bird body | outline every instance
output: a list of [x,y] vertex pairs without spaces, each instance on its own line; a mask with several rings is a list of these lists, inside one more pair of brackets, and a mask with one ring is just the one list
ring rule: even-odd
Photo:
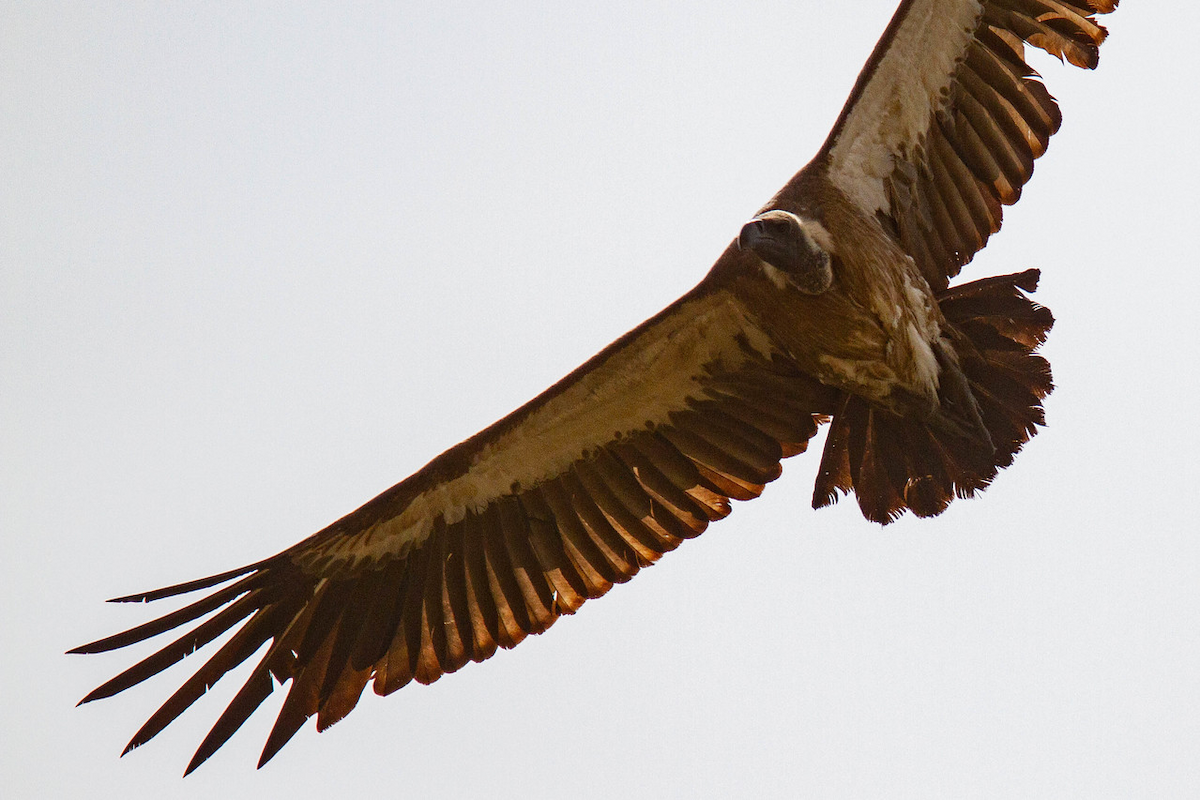
[[732,500],[751,500],[781,473],[781,460],[804,451],[820,425],[829,423],[813,498],[815,508],[852,492],[867,519],[886,524],[907,511],[927,517],[986,487],[1043,422],[1041,401],[1052,388],[1048,363],[1036,354],[1054,318],[1027,297],[1037,285],[1036,269],[950,286],[951,280],[1000,227],[1003,205],[1015,202],[1061,120],[1057,106],[1023,58],[1028,44],[1090,69],[1106,34],[1092,17],[1115,10],[1114,0],[904,0],[870,58],[822,149],[742,229],[697,286],[521,408],[433,459],[419,471],[307,539],[268,559],[219,575],[117,599],[140,602],[214,589],[180,610],[71,651],[90,654],[120,648],[203,618],[193,629],[90,693],[83,702],[114,695],[162,671],[227,631],[233,634],[134,735],[125,752],[150,740],[228,672],[268,643],[265,653],[196,752],[187,771],[204,762],[281,683],[290,687],[259,764],[266,763],[312,715],[322,730],[352,711],[367,683],[386,695],[411,682],[428,683],[544,630],[730,513]]
[[940,337],[940,317],[932,291],[912,261],[874,219],[866,216],[830,180],[819,162],[804,169],[768,206],[797,216],[813,234],[814,240],[831,256],[835,278],[828,290],[814,296],[762,283],[753,265],[742,266],[747,279],[734,282],[746,296],[746,305],[757,310],[764,330],[771,332],[777,346],[794,359],[801,369],[828,385],[860,395],[899,414],[930,412],[937,406],[938,366],[932,348]]

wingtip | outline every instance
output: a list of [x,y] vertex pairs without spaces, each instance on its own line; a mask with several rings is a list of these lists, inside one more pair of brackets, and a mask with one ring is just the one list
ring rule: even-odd
[[217,747],[211,747],[207,737],[194,754],[186,767],[182,777],[185,778],[197,769],[209,759],[212,754],[216,752]]
[[132,595],[107,599],[105,603],[124,603],[147,602],[146,598],[149,593],[140,593]]
[[282,748],[282,744],[273,749],[264,749],[256,766],[256,770],[262,769],[279,751]]
[[107,641],[114,637],[106,637],[103,639],[97,640],[80,645],[65,652],[65,655],[88,655],[106,652],[113,648],[105,646]]
[[[294,730],[282,736],[275,735],[273,731],[264,748],[256,765],[256,769],[262,769],[283,747],[291,738],[295,731]],[[299,725],[295,727],[298,729]]]
[[[147,743],[154,736],[143,737],[143,733],[140,729],[123,749],[119,755],[122,758]],[[183,776],[186,776],[186,771]]]
[[311,716],[293,709],[289,709],[285,700],[285,705],[267,739],[256,768],[260,769],[274,757],[290,740]]
[[104,686],[98,687],[81,699],[76,705],[77,708],[88,703],[111,696],[111,693],[106,693],[101,691],[107,684]]

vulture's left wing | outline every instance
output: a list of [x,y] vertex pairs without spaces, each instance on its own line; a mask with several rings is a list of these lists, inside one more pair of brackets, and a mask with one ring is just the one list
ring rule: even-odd
[[824,164],[830,180],[866,213],[877,216],[913,258],[935,292],[941,290],[1001,226],[1002,204],[1014,204],[1062,120],[1058,106],[1025,59],[1024,44],[1033,45],[1082,68],[1095,68],[1106,32],[1092,17],[1115,10],[1118,0],[904,0],[872,54],[836,124],[815,162]]
[[754,329],[735,298],[706,283],[605,350],[523,408],[438,457],[417,473],[314,536],[270,559],[213,577],[116,600],[141,603],[230,583],[179,611],[72,651],[89,654],[125,647],[218,612],[171,643],[93,691],[82,703],[110,696],[153,676],[231,629],[235,634],[136,732],[125,753],[149,740],[267,641],[271,646],[188,764],[189,773],[216,751],[281,682],[292,683],[259,765],[266,762],[314,714],[321,730],[348,714],[371,679],[377,694],[388,694],[414,680],[425,684],[548,628],[560,616],[601,595],[730,512],[729,499],[751,499],[781,473],[780,459],[803,451],[838,394],[795,369]]

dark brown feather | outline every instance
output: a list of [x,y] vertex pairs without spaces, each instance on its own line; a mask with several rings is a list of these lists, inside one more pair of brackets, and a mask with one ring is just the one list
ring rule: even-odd
[[484,543],[484,562],[489,590],[495,602],[499,624],[497,643],[506,650],[513,647],[525,638],[532,625],[521,590],[517,582],[504,539],[498,504],[494,504],[481,511],[480,522]]
[[1002,128],[981,103],[969,91],[959,90],[956,103],[962,111],[961,119],[966,121],[977,139],[992,157],[1008,184],[1014,187],[1021,187],[1032,177],[1034,162],[1033,155],[1024,145],[1023,139],[1018,140],[1021,146],[1016,146],[1005,134]]
[[481,522],[476,514],[468,513],[458,525],[462,527],[463,559],[467,589],[466,593],[473,636],[473,646],[472,659],[483,660],[493,655],[499,645],[499,615],[489,587],[487,576],[485,545]]
[[591,463],[614,495],[646,534],[646,541],[661,553],[675,549],[684,540],[695,535],[677,519],[670,514],[667,507],[656,503],[630,468],[606,448],[599,453]]
[[850,474],[849,451],[849,435],[854,413],[849,406],[851,395],[844,395],[830,422],[814,488],[812,507],[817,509],[830,505],[838,500],[840,496],[850,493],[853,488],[853,481]]
[[601,549],[591,535],[585,528],[574,510],[570,497],[558,478],[543,484],[537,489],[552,513],[558,530],[562,536],[566,551],[571,554],[572,561],[580,567],[580,574],[587,584],[589,597],[597,597],[607,592],[614,583],[624,582],[629,579]]
[[446,626],[447,622],[444,616],[443,598],[446,526],[441,519],[435,521],[432,532],[421,546],[424,574],[419,610],[414,609],[413,616],[417,618],[419,626],[419,642],[413,678],[419,683],[430,684],[443,674],[443,664],[448,663]]
[[464,526],[460,523],[446,526],[446,550],[442,565],[444,588],[443,601],[446,607],[444,613],[447,619],[453,621],[454,633],[447,632],[448,640],[455,640],[462,653],[456,652],[450,664],[446,665],[446,672],[453,672],[473,660],[482,660],[485,656],[477,658],[476,641],[469,596],[469,589],[463,556],[465,544],[463,540]]
[[[1000,87],[989,85],[974,69],[970,58],[958,67],[958,85],[963,97],[970,97],[986,115],[1006,143],[1016,151],[1020,159],[1029,165],[1027,171],[1031,173],[1033,161],[1045,152],[1048,139],[1039,138],[1004,95]],[[1002,85],[1010,83],[1007,79],[1002,79]],[[979,44],[973,44],[972,50],[979,48]]]
[[421,601],[423,597],[423,573],[419,560],[422,551],[411,552],[404,558],[405,568],[402,580],[395,586],[394,603],[391,620],[394,620],[394,633],[389,641],[386,653],[376,662],[374,691],[378,694],[386,695],[408,684],[414,677],[420,644],[419,620]]
[[[271,693],[274,687],[269,671],[263,662],[257,667],[202,741],[183,773],[185,777],[202,764],[222,746]],[[150,729],[150,722],[135,736],[134,742],[143,737],[139,743],[149,740],[171,721],[173,717]],[[125,752],[136,746],[132,741]]]
[[346,597],[341,602],[343,611],[332,633],[333,639],[327,671],[319,693],[323,709],[325,700],[332,694],[345,670],[349,667],[351,672],[355,671],[350,665],[353,649],[376,601],[381,582],[386,574],[384,570],[371,570],[355,581],[346,581],[347,587]]
[[523,509],[517,497],[509,495],[498,502],[501,527],[513,575],[520,591],[530,624],[524,630],[528,633],[542,633],[556,620],[557,615],[554,609],[554,593],[530,545],[530,531],[525,518]]
[[1099,51],[1097,42],[1063,16],[1056,17],[1047,5],[1029,0],[993,0],[993,4],[985,6],[985,19],[988,23],[1011,31],[1029,43],[1061,59],[1065,58],[1077,67],[1092,69],[1098,64]]
[[755,453],[729,432],[708,424],[694,411],[672,413],[672,425],[661,428],[660,433],[686,456],[697,463],[747,486],[761,486],[777,477],[778,463],[770,461],[765,454]]
[[567,491],[573,511],[590,535],[592,540],[621,576],[627,580],[639,571],[641,567],[653,562],[641,558],[631,544],[618,533],[597,505],[581,478],[580,464],[560,478]]
[[216,653],[159,708],[135,734],[122,752],[122,756],[142,745],[162,730],[205,693],[228,671],[239,665],[254,652],[268,638],[281,608],[272,607],[255,615]]
[[387,653],[388,647],[399,623],[397,596],[402,594],[399,590],[403,585],[404,575],[407,565],[405,559],[392,559],[381,565],[378,579],[369,610],[363,622],[353,649],[349,664],[353,670],[368,669]]
[[293,677],[292,684],[275,723],[267,739],[258,764],[260,768],[276,754],[310,717],[317,713],[319,704],[318,689],[323,679],[333,642],[332,636],[326,636],[323,643],[311,658],[303,662],[297,674]]
[[554,591],[553,612],[571,614],[589,598],[599,596],[600,592],[594,595],[585,576],[587,568],[578,566],[568,553],[564,540],[556,524],[554,512],[549,508],[540,491],[536,489],[524,493],[520,498],[529,529],[529,541],[542,572],[550,582]]
[[589,497],[606,519],[611,528],[637,555],[638,561],[644,565],[655,562],[666,551],[673,548],[662,542],[624,505],[604,479],[595,461],[578,463],[576,472]]
[[267,559],[241,568],[147,592],[138,593],[111,599],[106,602],[112,603],[143,603],[194,592],[211,587],[248,573],[259,571],[278,559]]
[[154,676],[224,633],[261,608],[263,590],[259,589],[247,595],[196,628],[98,687],[81,700],[80,704],[111,696]]
[[[120,633],[69,650],[67,654],[90,654],[110,651],[143,641],[192,621],[230,602],[262,582],[261,576],[256,574],[246,577],[234,584],[164,616]],[[124,598],[115,602],[127,602]]]
[[685,488],[670,480],[656,464],[634,445],[626,441],[618,443],[614,450],[626,467],[634,473],[641,486],[649,493],[651,501],[664,506],[666,510],[679,524],[673,531],[681,538],[692,538],[706,530],[709,520],[706,510],[689,495]]
[[1001,204],[972,174],[941,134],[940,129],[933,127],[927,140],[932,158],[936,159],[936,167],[954,187],[959,195],[977,234],[981,248],[991,235],[999,230],[1002,213]]
[[648,459],[676,486],[689,487],[684,490],[703,510],[710,521],[723,518],[729,513],[728,496],[702,486],[702,478],[695,464],[659,433],[652,432],[629,440],[628,444]]
[[815,435],[821,416],[813,414],[810,406],[805,410],[794,410],[783,402],[772,403],[767,397],[748,393],[741,396],[725,395],[716,397],[716,408],[743,423],[754,427],[766,435],[779,447],[781,457],[789,457],[805,451],[809,440]]

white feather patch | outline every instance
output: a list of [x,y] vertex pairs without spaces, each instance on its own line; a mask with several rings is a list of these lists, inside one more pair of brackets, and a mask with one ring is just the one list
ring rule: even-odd
[[977,0],[917,0],[909,6],[907,14],[865,88],[850,113],[831,152],[830,179],[867,215],[888,208],[885,180],[892,172],[895,158],[920,146],[935,109],[940,105],[957,65],[972,38],[983,5]]
[[725,369],[735,369],[749,357],[736,340],[743,334],[751,347],[766,356],[773,351],[768,338],[756,327],[734,296],[722,291],[700,296],[670,314],[531,413],[514,428],[496,437],[479,451],[466,473],[418,495],[399,515],[379,522],[366,531],[327,540],[303,553],[308,563],[327,558],[346,564],[405,553],[428,536],[438,516],[451,524],[462,519],[468,511],[479,511],[518,484],[529,487],[563,473],[583,452],[611,443],[618,432],[623,435],[668,421],[668,412],[684,409],[687,396],[695,396],[706,365],[719,361]]

